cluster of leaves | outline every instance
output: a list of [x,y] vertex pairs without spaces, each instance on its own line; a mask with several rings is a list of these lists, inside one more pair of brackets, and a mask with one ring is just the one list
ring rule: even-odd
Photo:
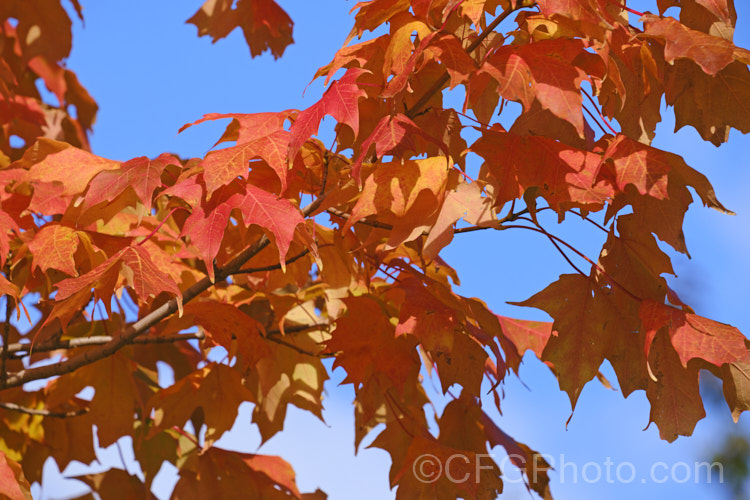
[[[668,442],[689,433],[705,414],[698,388],[699,370],[706,369],[723,380],[724,393],[735,418],[750,406],[747,340],[737,329],[696,315],[665,282],[673,267],[657,239],[687,254],[681,223],[695,191],[705,205],[725,212],[707,179],[676,155],[651,147],[663,95],[674,108],[678,127],[689,125],[718,146],[732,128],[748,133],[749,52],[731,43],[736,14],[731,0],[658,0],[659,15],[638,13],[615,0],[374,0],[357,4],[353,31],[342,49],[316,75],[331,83],[321,99],[306,110],[206,116],[198,121],[231,119],[218,144],[233,143],[199,158],[181,159],[169,154],[117,163],[86,151],[85,140],[26,131],[28,122],[3,114],[3,131],[38,139],[0,168],[0,291],[7,300],[0,371],[0,446],[7,464],[0,471],[22,482],[2,485],[20,491],[41,478],[42,463],[51,456],[62,470],[72,461],[93,462],[95,432],[101,447],[129,435],[146,482],[117,469],[81,478],[100,494],[128,491],[142,497],[165,460],[180,469],[175,498],[202,498],[246,491],[251,498],[321,498],[323,492],[301,495],[289,465],[278,457],[230,452],[212,445],[233,425],[240,403],[253,403],[253,420],[264,441],[281,431],[289,404],[322,417],[326,357],[343,369],[355,392],[356,446],[377,427],[373,444],[392,455],[390,478],[399,498],[495,498],[503,489],[497,463],[471,481],[422,483],[411,472],[418,455],[475,457],[500,444],[526,474],[528,488],[549,499],[547,468],[535,452],[500,429],[482,408],[482,393],[488,389],[499,409],[503,379],[516,372],[527,349],[552,368],[573,404],[606,359],[612,364],[624,395],[643,389],[651,404],[651,419]],[[535,230],[555,245],[575,269],[519,305],[544,309],[554,321],[547,323],[497,316],[480,300],[455,294],[458,276],[439,254],[461,232],[492,230]],[[268,49],[277,57],[291,41],[291,20],[272,0],[209,0],[190,21],[216,41],[240,25],[254,56]],[[18,83],[46,74],[37,68],[65,56],[61,45],[5,44],[2,62],[22,72],[2,95],[1,107],[25,115],[37,96]],[[598,259],[588,257],[543,227],[536,214],[544,210],[587,220],[607,238]],[[41,29],[40,41],[58,34],[22,6],[41,2],[7,2],[3,39]],[[433,429],[428,422],[425,377],[436,377],[450,400]],[[24,314],[23,297],[32,297],[41,319],[23,335],[10,322],[11,314]],[[507,100],[521,103],[523,111],[509,129],[494,121]],[[329,149],[315,136],[325,115],[336,119],[335,142]],[[444,106],[442,89],[465,88],[463,110]],[[84,128],[78,88],[69,75],[60,102],[76,104]],[[172,367],[175,383],[167,387],[157,374],[158,361]],[[467,173],[467,152],[483,162],[475,180]],[[226,350],[222,362],[207,358],[217,346]],[[23,389],[26,382],[48,380],[41,389]],[[583,270],[567,256],[572,252],[588,264]],[[387,33],[377,37],[367,34],[387,23]],[[86,387],[94,388],[90,400],[80,397]],[[60,80],[42,78],[51,90]],[[601,224],[589,216],[601,211]]]
[[[77,147],[88,149],[87,132],[91,130],[98,107],[87,91],[79,82],[75,73],[65,68],[61,61],[69,55],[72,45],[71,20],[59,0],[8,0],[0,6],[0,73],[0,166],[4,167],[21,156],[24,149],[32,144],[39,136],[66,142]],[[57,99],[57,106],[43,101],[38,88],[41,83]],[[82,12],[78,0],[70,0],[76,12],[82,20]]]

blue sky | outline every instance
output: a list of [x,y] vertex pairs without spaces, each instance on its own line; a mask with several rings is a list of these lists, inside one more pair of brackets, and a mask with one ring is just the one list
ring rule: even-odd
[[[281,1],[295,22],[295,42],[277,62],[268,54],[252,60],[239,30],[214,45],[196,36],[196,27],[183,23],[200,7],[201,0],[132,0],[128,2],[84,2],[85,26],[75,21],[73,51],[68,63],[101,106],[91,143],[96,154],[120,160],[143,155],[154,156],[166,151],[186,156],[203,156],[220,135],[224,124],[205,124],[177,135],[179,127],[210,112],[256,112],[308,107],[322,95],[322,79],[312,83],[302,95],[316,69],[329,62],[350,31],[352,2],[331,1],[305,2]],[[668,444],[659,440],[655,425],[646,430],[649,408],[642,390],[626,398],[593,382],[586,387],[566,431],[570,408],[567,396],[558,390],[556,380],[541,363],[527,357],[520,373],[525,384],[512,380],[506,385],[502,416],[495,414],[498,424],[513,437],[551,456],[554,463],[578,464],[578,479],[569,465],[564,482],[553,472],[553,493],[559,498],[661,499],[665,495],[688,499],[718,498],[720,490],[716,484],[671,481],[661,484],[648,480],[648,468],[656,461],[672,464],[707,459],[719,436],[733,425],[726,405],[706,405],[709,416],[698,424],[694,436]],[[673,135],[674,119],[668,110],[658,128],[655,146],[683,155],[689,164],[709,176],[722,203],[739,214],[733,218],[694,204],[686,216],[685,231],[692,260],[671,252],[679,278],[671,283],[699,313],[750,332],[750,320],[745,314],[750,296],[750,203],[745,191],[750,184],[750,138],[732,130],[730,142],[718,149],[702,141],[692,128]],[[301,491],[325,490],[331,499],[392,499],[387,478],[390,458],[383,450],[363,449],[353,457],[353,394],[350,388],[335,386],[344,376],[339,369],[328,386],[326,424],[301,411],[291,410],[284,431],[259,448],[260,438],[250,425],[250,408],[243,406],[235,429],[218,443],[226,448],[284,456],[295,467]],[[462,295],[481,297],[498,314],[534,319],[546,319],[543,312],[506,305],[506,301],[525,299],[572,269],[545,239],[528,231],[462,234],[443,255],[459,271]],[[590,227],[571,221],[558,228],[550,221],[546,227],[596,257],[603,241]],[[637,475],[629,484],[592,481],[609,459],[613,464],[632,463]],[[61,480],[51,464],[44,470],[52,482],[37,497],[66,498],[82,491],[79,483]],[[750,6],[738,1],[739,21],[736,43],[750,47]],[[165,467],[156,484],[162,498],[176,479],[174,468]],[[530,498],[522,486],[506,481],[507,498]],[[110,449],[101,453],[101,463],[119,465],[118,451]],[[655,1],[627,2],[632,8],[655,11]],[[608,365],[603,371],[614,381],[615,377]],[[64,475],[72,475],[80,469],[69,468]],[[504,455],[500,449],[494,450],[499,461]],[[589,462],[587,479],[581,469]],[[333,124],[328,117],[322,131]],[[739,425],[749,426],[745,415]]]

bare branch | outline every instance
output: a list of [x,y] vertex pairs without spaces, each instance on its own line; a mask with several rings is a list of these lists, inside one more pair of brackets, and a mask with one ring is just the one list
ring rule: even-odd
[[[9,375],[0,385],[3,389],[22,385],[33,380],[44,379],[69,373],[81,367],[95,362],[113,354],[126,345],[130,344],[134,339],[177,311],[181,300],[182,304],[186,304],[216,284],[221,282],[241,268],[244,264],[270,244],[268,237],[264,235],[254,243],[241,252],[225,266],[217,269],[214,283],[207,276],[184,291],[181,298],[176,297],[169,300],[153,311],[129,326],[108,342],[97,348],[79,354],[58,363],[22,370]],[[321,197],[301,211],[304,217],[308,216],[321,204]]]
[[[33,346],[33,353],[46,352],[65,349],[72,349],[90,346],[105,345],[113,340],[113,336],[102,335],[63,340],[52,343]],[[206,335],[202,332],[166,335],[134,338],[127,344],[132,345],[159,344],[193,340],[204,340]],[[20,358],[28,355],[32,348],[31,343],[16,343],[8,345],[8,352]],[[326,324],[312,324],[308,325],[297,325],[285,327],[285,333],[298,333],[304,331],[329,326]],[[274,329],[267,332],[266,339],[277,343],[285,343],[279,340],[282,331]]]
[[[135,338],[178,310],[179,298],[173,298],[153,311],[129,326],[117,336],[107,343],[97,348],[79,354],[59,363],[26,369],[9,375],[3,384],[3,388],[16,387],[32,380],[43,379],[71,372],[81,367],[95,362],[113,354],[126,345],[132,342]],[[271,243],[265,234],[254,244],[247,248],[225,266],[217,270],[215,278],[217,283],[222,281]],[[215,284],[207,276],[183,292],[182,301],[184,305],[201,294]]]
[[10,321],[12,312],[10,296],[6,296],[5,306],[6,312],[5,317],[5,321],[3,325],[2,340],[3,345],[2,348],[2,352],[0,355],[0,386],[5,384],[7,377],[7,359],[9,352],[8,348],[10,333]]
[[[360,219],[355,223],[382,229],[390,230],[394,229],[392,225],[384,223],[374,220]],[[333,208],[330,208],[325,211],[330,214],[341,218],[348,219],[351,215]]]
[[56,418],[69,418],[79,416],[89,412],[89,408],[83,408],[78,410],[66,412],[54,412],[47,410],[43,410],[24,407],[11,402],[0,402],[0,408],[7,410],[33,415]]
[[[278,270],[282,268],[281,263],[277,264],[271,265],[261,267],[241,269],[230,273],[231,275],[246,274],[252,274],[252,273],[269,271]],[[305,249],[305,250],[291,258],[286,260],[286,264],[290,264],[298,260],[308,254],[310,251],[309,249]]]

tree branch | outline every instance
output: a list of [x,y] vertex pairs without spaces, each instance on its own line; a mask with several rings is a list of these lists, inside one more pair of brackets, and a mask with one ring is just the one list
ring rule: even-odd
[[5,307],[6,311],[5,317],[5,321],[3,325],[2,340],[3,344],[2,348],[2,352],[0,355],[0,387],[6,383],[7,375],[7,359],[9,352],[10,322],[12,311],[10,297],[6,295]]
[[[231,275],[246,274],[250,274],[260,272],[278,270],[282,268],[281,263],[277,264],[271,265],[261,267],[241,269],[230,273]],[[308,249],[303,250],[303,251],[291,258],[286,260],[286,264],[290,264],[298,260],[308,254],[311,251]]]
[[[466,233],[489,229],[503,229],[502,224],[506,222],[510,222],[514,221],[523,215],[529,212],[528,207],[518,212],[512,212],[501,219],[495,220],[492,225],[480,226],[472,226],[460,228],[454,228],[454,234]],[[381,229],[390,230],[394,229],[392,225],[374,220],[360,219],[354,223]],[[348,219],[351,215],[334,208],[328,208],[326,212],[337,217]],[[423,232],[422,235],[427,236],[429,232]]]
[[[130,344],[134,339],[177,311],[181,300],[182,304],[186,304],[213,286],[240,270],[244,264],[270,244],[268,237],[264,235],[254,243],[241,252],[225,266],[217,269],[214,283],[207,276],[194,284],[183,293],[181,298],[176,297],[171,299],[153,311],[129,326],[118,335],[99,347],[74,356],[58,363],[21,370],[7,376],[0,385],[2,389],[19,386],[33,380],[38,380],[69,373],[81,367],[98,361],[113,354],[126,345]],[[321,204],[324,192],[316,200],[302,210],[303,216],[308,217]]]
[[[178,310],[179,298],[175,297],[131,325],[119,335],[97,349],[92,350],[79,354],[59,363],[26,369],[9,375],[1,386],[7,388],[21,385],[32,380],[43,379],[71,372],[81,367],[95,362],[113,354],[137,337],[158,323]],[[271,243],[264,234],[258,241],[244,250],[224,267],[217,269],[215,278],[217,283],[222,281]],[[184,305],[207,290],[216,283],[205,277],[186,290],[181,298]]]
[[[49,344],[32,347],[34,353],[53,351],[63,349],[72,349],[90,346],[105,345],[113,340],[113,336],[102,335],[63,340]],[[149,337],[135,337],[127,345],[159,344],[193,340],[204,340],[206,335],[202,332],[197,332]],[[28,356],[32,346],[28,343],[16,343],[8,345],[8,352],[20,357]],[[296,333],[312,329],[329,326],[326,324],[312,324],[308,325],[295,325],[284,328],[286,333]],[[281,330],[269,330],[265,339],[275,342],[287,344],[280,340]],[[232,338],[237,338],[233,334]],[[297,346],[289,346],[295,348]]]
[[81,408],[83,409],[67,412],[54,412],[47,410],[43,410],[24,407],[11,402],[0,402],[0,408],[10,411],[13,411],[31,415],[36,415],[55,418],[69,418],[85,414],[89,412],[89,408]]

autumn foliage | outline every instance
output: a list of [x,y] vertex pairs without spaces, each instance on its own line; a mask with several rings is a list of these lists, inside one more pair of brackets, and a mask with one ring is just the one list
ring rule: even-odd
[[[398,498],[495,498],[503,489],[497,463],[473,481],[422,483],[412,473],[412,463],[420,454],[476,456],[501,445],[527,477],[528,488],[550,499],[549,478],[535,451],[506,434],[487,414],[479,397],[490,393],[499,408],[504,378],[517,375],[522,356],[529,349],[552,369],[574,408],[582,389],[608,359],[624,396],[643,389],[651,404],[650,418],[666,441],[691,433],[705,413],[699,390],[699,370],[707,370],[723,381],[724,394],[736,420],[750,405],[747,339],[733,327],[697,315],[668,285],[663,275],[674,273],[665,247],[687,254],[681,222],[695,194],[703,205],[728,213],[706,178],[677,155],[651,147],[663,97],[675,113],[677,128],[693,126],[704,140],[721,145],[731,129],[750,132],[750,52],[732,44],[736,15],[732,0],[656,0],[652,14],[636,12],[618,0],[374,0],[357,4],[350,39],[315,76],[328,84],[321,99],[306,109],[250,114],[212,114],[182,128],[228,118],[228,128],[205,158],[180,158],[170,154],[121,162],[95,156],[86,141],[98,107],[72,72],[61,64],[71,49],[71,19],[57,0],[16,0],[0,4],[0,294],[5,295],[0,375],[0,494],[28,499],[30,482],[40,481],[43,462],[51,456],[62,471],[71,461],[94,461],[93,426],[101,447],[129,435],[146,482],[117,468],[81,479],[105,498],[144,498],[164,460],[180,469],[174,498],[231,498],[240,490],[248,498],[325,498],[323,493],[300,494],[291,468],[281,457],[230,452],[212,445],[233,425],[240,403],[253,404],[253,421],[264,441],[281,431],[289,404],[322,417],[326,357],[343,369],[355,392],[356,445],[378,426],[373,444],[392,455],[390,479]],[[517,306],[540,308],[553,319],[547,323],[495,315],[482,300],[456,295],[457,274],[439,255],[455,236],[477,230],[534,231],[567,257],[572,270]],[[267,51],[279,58],[292,40],[292,19],[271,0],[208,0],[189,21],[214,42],[240,27],[253,57]],[[608,236],[600,254],[585,256],[536,216],[543,211],[586,220]],[[425,384],[434,379],[451,400],[433,426],[427,422]],[[322,119],[335,119],[335,139],[327,146],[317,136]],[[510,100],[524,109],[509,128],[498,121]],[[444,105],[444,89],[464,89],[463,108]],[[168,387],[157,377],[157,361],[170,365],[177,381]],[[15,328],[32,307],[42,315],[26,333]],[[57,99],[57,106],[44,101],[36,89],[39,79]],[[222,362],[206,359],[217,346],[228,353]],[[93,399],[79,397],[85,387],[93,388]],[[386,24],[385,35],[369,34]]]

